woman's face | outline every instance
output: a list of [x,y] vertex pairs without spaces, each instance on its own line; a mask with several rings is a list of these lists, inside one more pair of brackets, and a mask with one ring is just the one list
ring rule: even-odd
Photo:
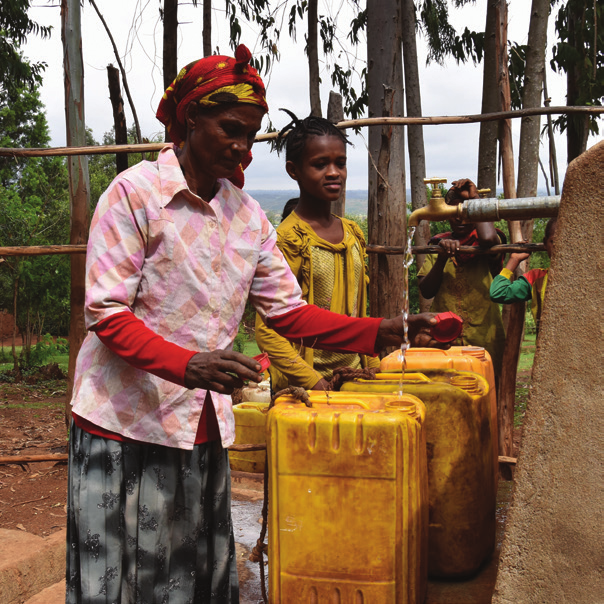
[[239,103],[223,107],[201,108],[196,105],[190,106],[187,116],[187,139],[184,151],[198,174],[214,179],[231,177],[251,149],[256,135],[260,128],[264,112],[258,105]]
[[321,201],[330,202],[337,200],[345,186],[347,176],[346,157],[346,146],[343,140],[336,136],[312,136],[306,140],[303,153],[298,161],[294,162],[290,161],[286,162],[286,169],[288,173],[299,185],[301,196],[308,197]]

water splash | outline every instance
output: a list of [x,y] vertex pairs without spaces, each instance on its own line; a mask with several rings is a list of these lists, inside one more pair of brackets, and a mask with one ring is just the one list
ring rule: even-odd
[[403,379],[406,366],[406,361],[405,357],[406,351],[409,346],[408,327],[409,305],[409,267],[413,264],[412,243],[416,228],[409,227],[404,257],[403,270],[403,307],[402,311],[404,330],[404,339],[401,345],[401,375],[399,385],[399,396],[403,396]]

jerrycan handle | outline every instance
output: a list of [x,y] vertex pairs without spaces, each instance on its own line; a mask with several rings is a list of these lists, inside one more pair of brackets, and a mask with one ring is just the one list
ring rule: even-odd
[[[313,394],[311,404],[324,404],[328,406],[339,406],[337,405],[345,406],[343,405],[349,406],[354,405],[366,410],[370,410],[370,405],[363,401],[351,398],[341,399],[331,397],[327,394]],[[317,398],[324,398],[325,400],[316,401]]]
[[[431,382],[431,379],[423,373],[419,372],[405,372],[403,375],[403,382]],[[389,372],[378,372],[375,377],[378,380],[382,380],[391,381],[395,380],[400,373]],[[372,380],[366,380],[358,379],[359,382],[368,381]]]
[[[356,406],[369,411],[371,408],[369,404],[363,401],[355,399],[352,396],[343,400],[338,398],[333,398],[326,394],[321,394],[317,390],[313,394],[308,406],[320,405],[333,406]],[[282,401],[288,404],[298,403],[304,404],[304,402],[288,394],[282,398],[290,399],[292,400]]]

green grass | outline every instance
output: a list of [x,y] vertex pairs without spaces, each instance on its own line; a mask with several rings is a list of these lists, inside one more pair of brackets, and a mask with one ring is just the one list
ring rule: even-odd
[[[517,380],[514,415],[514,426],[518,427],[522,425],[525,413],[529,395],[530,376]],[[535,343],[536,337],[534,333],[525,333],[525,337],[521,345],[520,356],[518,366],[518,372],[522,372],[531,371],[533,366],[535,351]]]
[[243,354],[252,357],[260,354],[260,350],[256,343],[255,339],[253,340],[249,340],[244,343],[244,347]]
[[[59,354],[50,356],[43,364],[59,363],[58,364],[63,372],[68,373],[69,353],[65,354]],[[8,359],[8,362],[0,363],[0,373],[13,370],[12,351],[11,347],[4,346],[4,359]],[[23,347],[16,347],[16,353],[19,358]]]

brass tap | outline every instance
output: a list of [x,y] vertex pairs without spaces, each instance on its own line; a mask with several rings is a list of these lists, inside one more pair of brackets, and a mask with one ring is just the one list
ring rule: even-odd
[[479,194],[479,198],[488,198],[491,192],[491,189],[489,188],[484,188],[486,189],[481,189],[477,190],[478,194]]
[[457,205],[448,205],[442,196],[440,188],[438,185],[447,182],[447,178],[426,178],[423,183],[432,185],[432,194],[428,205],[413,211],[408,220],[408,227],[414,227],[418,226],[421,220],[436,221],[442,221],[461,216],[461,204]]

